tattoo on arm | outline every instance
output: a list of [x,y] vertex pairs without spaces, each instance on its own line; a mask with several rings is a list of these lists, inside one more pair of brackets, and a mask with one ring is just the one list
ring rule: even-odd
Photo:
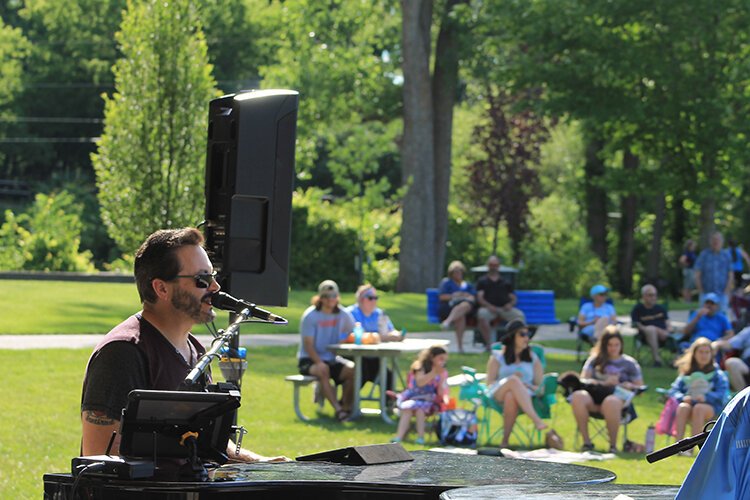
[[84,412],[84,417],[85,421],[94,425],[108,426],[115,424],[115,420],[108,417],[104,411],[98,411],[88,410]]

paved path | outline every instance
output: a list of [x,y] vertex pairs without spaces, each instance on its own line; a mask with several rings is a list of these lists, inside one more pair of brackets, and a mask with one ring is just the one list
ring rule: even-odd
[[[0,335],[0,349],[27,349],[68,348],[72,349],[87,348],[93,348],[103,336],[98,334],[78,335]],[[280,346],[299,345],[299,334],[240,334],[240,344],[249,348],[260,346]],[[535,341],[569,339],[575,338],[569,331],[567,321],[556,325],[541,325],[534,337]],[[455,335],[453,331],[436,331],[434,332],[409,332],[408,336],[414,338],[425,338],[444,339],[450,341],[449,350],[455,350]],[[467,353],[478,353],[483,351],[480,343],[472,347],[472,332],[467,332],[464,336],[464,346]],[[683,322],[687,320],[687,311],[672,311],[673,320]],[[571,350],[548,348],[547,352],[575,353]],[[199,339],[206,345],[210,344],[211,336],[200,336]]]

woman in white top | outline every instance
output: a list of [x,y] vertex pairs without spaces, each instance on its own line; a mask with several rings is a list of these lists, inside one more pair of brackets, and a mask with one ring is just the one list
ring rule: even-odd
[[543,380],[543,368],[539,359],[529,346],[529,333],[528,328],[524,321],[518,319],[509,322],[506,328],[507,332],[503,340],[504,346],[502,350],[492,352],[487,365],[487,383],[489,392],[496,402],[503,406],[503,415],[504,421],[502,447],[508,447],[508,442],[514,425],[520,409],[532,419],[536,428],[540,430],[548,428],[534,409],[531,398]]

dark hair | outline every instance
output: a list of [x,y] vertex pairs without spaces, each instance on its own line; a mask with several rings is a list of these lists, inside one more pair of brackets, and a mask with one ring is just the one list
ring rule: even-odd
[[593,366],[594,370],[603,369],[609,360],[609,356],[607,347],[609,342],[613,337],[619,340],[621,345],[620,350],[620,355],[624,354],[624,344],[623,339],[619,331],[615,325],[608,325],[605,329],[601,337],[592,350],[592,354],[594,357]]
[[420,352],[417,359],[412,364],[410,368],[414,373],[421,369],[426,373],[430,372],[432,368],[432,359],[438,355],[447,354],[447,350],[441,346],[435,345]]
[[[503,354],[506,364],[512,364],[516,362],[515,343],[515,339],[517,335],[523,328],[519,328],[512,334],[508,336],[509,338],[504,344]],[[527,345],[525,349],[518,355],[520,361],[527,362],[531,362],[532,360],[530,345]]]
[[187,227],[189,228],[160,230],[151,234],[138,249],[135,254],[134,270],[136,285],[142,302],[156,303],[157,297],[151,284],[154,279],[169,281],[180,273],[180,264],[175,252],[180,248],[192,245],[202,247],[204,240],[202,233],[197,228]]

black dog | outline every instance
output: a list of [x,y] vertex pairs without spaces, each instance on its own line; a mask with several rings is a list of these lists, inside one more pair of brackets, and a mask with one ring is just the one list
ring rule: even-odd
[[595,404],[600,405],[607,396],[614,393],[614,386],[604,385],[597,383],[593,383],[581,380],[578,373],[574,371],[568,371],[563,373],[558,377],[557,382],[563,389],[564,394],[567,399],[573,392],[580,390],[585,390],[590,394]]

